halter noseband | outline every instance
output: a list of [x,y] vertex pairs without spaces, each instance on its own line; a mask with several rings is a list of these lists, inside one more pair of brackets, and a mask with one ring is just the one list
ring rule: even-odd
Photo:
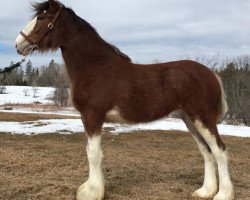
[[49,28],[44,32],[44,34],[42,35],[36,40],[31,39],[31,38],[21,31],[20,34],[32,45],[34,45],[34,47],[38,47],[38,44],[50,31],[51,30],[54,28],[54,24],[55,22],[58,18],[61,12],[63,7],[60,7],[60,11],[59,9],[50,23],[49,23],[47,27]]

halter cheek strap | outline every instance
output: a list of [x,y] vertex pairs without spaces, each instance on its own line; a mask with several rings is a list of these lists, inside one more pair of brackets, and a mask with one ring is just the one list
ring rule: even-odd
[[63,8],[64,7],[60,7],[60,11],[59,9],[56,14],[52,20],[48,25],[46,30],[45,30],[43,35],[42,35],[36,40],[31,39],[31,38],[21,31],[20,34],[32,45],[34,45],[34,47],[38,47],[38,43],[54,28],[54,24],[55,22],[58,18]]

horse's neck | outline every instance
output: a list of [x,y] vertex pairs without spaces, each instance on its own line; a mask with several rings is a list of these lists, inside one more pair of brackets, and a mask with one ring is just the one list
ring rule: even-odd
[[84,35],[84,33],[78,32],[80,34],[78,35],[74,33],[68,33],[67,37],[64,41],[64,45],[61,48],[63,58],[68,72],[71,79],[71,80],[80,73],[84,74],[85,70],[89,70],[89,67],[93,68],[93,67],[97,66],[98,68],[98,64],[105,64],[105,62],[113,62],[114,58],[116,55],[109,50],[105,45],[103,41],[99,38],[93,38],[93,36]]

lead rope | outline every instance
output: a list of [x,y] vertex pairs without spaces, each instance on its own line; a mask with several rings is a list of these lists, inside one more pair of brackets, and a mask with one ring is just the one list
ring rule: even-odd
[[24,58],[20,61],[14,64],[9,67],[5,67],[3,70],[3,71],[0,72],[0,74],[8,73],[12,73],[10,72],[16,68],[20,67],[22,63],[24,63],[27,57],[28,55],[29,57],[29,55],[36,47],[36,45],[34,45],[26,56],[24,56]]

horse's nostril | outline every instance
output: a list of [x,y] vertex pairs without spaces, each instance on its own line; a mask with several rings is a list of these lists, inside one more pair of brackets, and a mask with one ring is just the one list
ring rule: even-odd
[[18,48],[17,51],[17,53],[20,54],[22,53],[22,50],[21,52]]

